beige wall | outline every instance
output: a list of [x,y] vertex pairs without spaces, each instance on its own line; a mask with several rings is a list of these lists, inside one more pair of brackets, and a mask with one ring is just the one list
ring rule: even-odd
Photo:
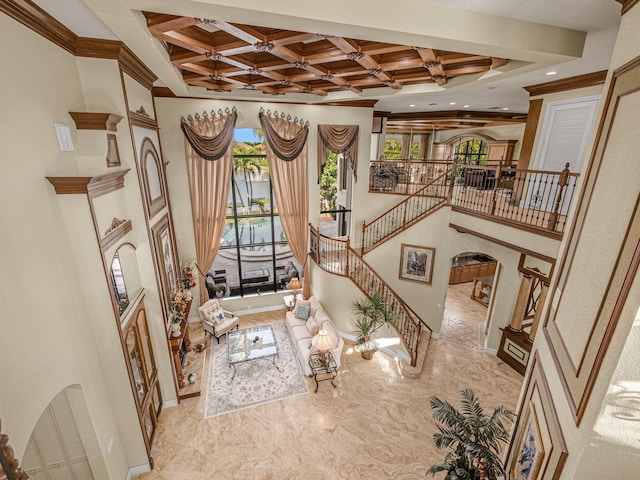
[[[554,403],[569,452],[561,478],[587,480],[607,478],[626,479],[637,478],[637,467],[640,456],[637,442],[625,442],[630,427],[637,438],[637,422],[616,423],[611,414],[616,405],[624,412],[623,404],[618,403],[614,395],[619,392],[623,381],[637,396],[639,380],[636,355],[629,353],[639,351],[640,341],[634,328],[640,301],[640,284],[636,275],[616,328],[595,381],[589,403],[579,426],[575,424],[562,383],[548,344],[542,336],[538,336],[534,345],[539,354],[548,379]],[[557,308],[559,327],[564,329],[567,350],[575,357],[585,344],[585,332],[592,330],[590,321],[599,307],[595,300],[602,298],[620,244],[624,241],[637,241],[626,237],[620,227],[627,224],[638,194],[638,167],[629,149],[628,140],[638,136],[637,115],[628,109],[630,103],[638,103],[635,92],[618,109],[618,115],[593,195],[595,200],[591,204],[581,239],[581,244],[573,258],[573,265],[560,301],[556,304],[553,297],[561,292],[549,291],[546,310]],[[609,79],[613,70],[628,61],[640,55],[640,8],[638,4],[623,17],[609,72]],[[612,175],[613,171],[625,171],[624,175]],[[602,92],[608,90],[608,80]]]
[[[0,101],[3,113],[3,124],[1,132],[3,181],[0,190],[0,223],[5,226],[0,237],[3,265],[0,271],[0,289],[3,293],[3,312],[1,318],[0,355],[5,366],[0,373],[0,413],[4,433],[9,434],[17,455],[21,457],[32,430],[45,407],[61,390],[70,385],[80,385],[90,418],[90,429],[100,447],[88,453],[98,475],[106,470],[111,478],[124,478],[130,465],[144,462],[145,458],[136,455],[135,444],[141,442],[141,436],[124,438],[118,418],[121,414],[126,422],[132,408],[121,412],[117,407],[123,404],[120,390],[109,384],[110,372],[123,371],[122,351],[109,358],[104,357],[104,342],[113,342],[115,329],[113,317],[107,319],[105,331],[96,331],[94,321],[105,319],[96,309],[112,309],[103,294],[88,300],[86,283],[106,285],[93,229],[75,230],[75,226],[89,219],[87,199],[74,201],[57,196],[44,176],[75,175],[82,171],[77,153],[59,151],[53,122],[69,123],[72,129],[74,144],[78,147],[79,141],[68,112],[79,109],[84,103],[82,85],[75,58],[4,15],[0,19],[0,29],[12,42],[12,48],[2,50],[0,57],[4,70],[13,74],[0,76]],[[79,265],[71,239],[83,240],[92,254],[93,262]],[[106,446],[112,437],[115,443],[109,456],[106,452]],[[65,200],[73,205],[65,212]]]
[[[370,148],[370,136],[372,109],[366,108],[350,108],[326,106],[296,105],[287,105],[267,103],[222,101],[186,99],[156,98],[156,108],[164,157],[170,162],[167,168],[167,173],[178,246],[181,258],[195,258],[195,246],[185,157],[184,138],[180,126],[180,117],[235,107],[238,112],[237,128],[260,128],[258,114],[260,109],[283,112],[294,117],[301,118],[310,123],[307,148],[309,160],[309,204],[310,222],[317,226],[319,221],[319,189],[316,172],[317,146],[317,124],[357,124],[360,128],[358,158],[358,180],[354,185],[354,199],[351,232],[359,232],[362,221],[359,199],[362,199],[368,190],[368,159]],[[250,301],[234,302],[235,307],[244,310],[250,306],[254,308]],[[281,302],[276,295],[273,304]],[[192,308],[192,316],[197,315]]]
[[[0,223],[9,226],[0,237],[4,263],[0,273],[1,291],[6,292],[4,312],[0,320],[3,333],[0,337],[1,358],[7,367],[0,374],[0,418],[20,458],[33,428],[45,407],[59,392],[72,385],[80,428],[95,478],[125,478],[130,468],[144,469],[148,461],[118,332],[104,267],[109,267],[114,251],[126,241],[134,245],[135,290],[142,288],[164,402],[176,402],[171,361],[167,345],[165,323],[160,307],[149,238],[146,227],[121,76],[117,61],[75,57],[5,16],[0,16],[0,30],[15,41],[14,48],[3,51],[0,58],[5,69],[15,73],[0,77],[0,93],[3,113],[2,146],[3,185],[0,191],[1,210]],[[96,234],[87,195],[57,195],[45,176],[92,176],[130,168],[124,188],[95,199]],[[76,130],[69,111],[114,113],[123,116],[116,132],[122,166],[110,169],[106,165],[106,131]],[[133,230],[107,251],[102,259],[97,237],[103,237],[113,218],[132,220]],[[53,123],[68,123],[76,151],[60,153]],[[129,78],[131,104],[152,105],[149,92]]]

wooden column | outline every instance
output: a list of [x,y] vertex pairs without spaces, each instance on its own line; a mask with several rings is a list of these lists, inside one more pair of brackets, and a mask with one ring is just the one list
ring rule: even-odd
[[531,288],[532,278],[530,275],[523,274],[520,288],[510,325],[507,328],[515,332],[521,332],[524,318],[525,317]]

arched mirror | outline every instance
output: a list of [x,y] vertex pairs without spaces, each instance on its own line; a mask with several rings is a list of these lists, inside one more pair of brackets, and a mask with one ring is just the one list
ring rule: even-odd
[[141,289],[141,282],[137,263],[136,252],[134,246],[128,243],[119,246],[113,255],[111,262],[109,277],[115,302],[117,306],[120,317],[124,316],[130,304],[134,301]]
[[122,315],[129,305],[129,299],[120,261],[120,257],[118,252],[116,252],[112,260],[111,267],[110,278],[119,314]]

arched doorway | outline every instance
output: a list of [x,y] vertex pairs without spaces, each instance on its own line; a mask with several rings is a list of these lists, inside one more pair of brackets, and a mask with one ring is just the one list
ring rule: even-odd
[[452,258],[449,284],[445,301],[443,319],[440,333],[443,340],[462,345],[475,350],[484,350],[486,330],[491,309],[491,295],[494,288],[493,282],[497,267],[497,260],[486,254],[479,252],[462,252]]
[[61,478],[75,480],[90,480],[94,478],[106,478],[107,472],[101,457],[95,455],[100,449],[92,427],[82,390],[79,385],[71,385],[59,392],[47,406],[35,426],[24,453],[21,467],[33,478]]

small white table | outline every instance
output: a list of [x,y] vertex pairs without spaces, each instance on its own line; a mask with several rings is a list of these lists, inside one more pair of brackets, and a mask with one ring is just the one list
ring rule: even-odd
[[283,301],[288,311],[291,311],[295,306],[296,301],[299,300],[303,300],[303,298],[302,294],[297,294],[297,295],[294,301],[294,295],[287,295],[283,296]]

